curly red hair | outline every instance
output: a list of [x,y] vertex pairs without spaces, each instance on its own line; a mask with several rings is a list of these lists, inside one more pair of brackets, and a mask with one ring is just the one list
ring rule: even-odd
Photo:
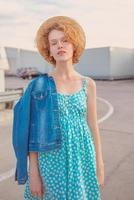
[[54,58],[50,56],[49,46],[48,35],[50,31],[54,29],[62,31],[66,34],[65,35],[73,45],[74,49],[72,60],[73,63],[78,63],[81,55],[85,48],[86,41],[86,37],[84,32],[82,28],[79,23],[75,20],[69,17],[65,16],[55,16],[50,18],[49,18],[44,22],[41,25],[38,30],[36,34],[35,40],[35,44],[39,52],[43,57],[47,61],[55,66],[56,62]]

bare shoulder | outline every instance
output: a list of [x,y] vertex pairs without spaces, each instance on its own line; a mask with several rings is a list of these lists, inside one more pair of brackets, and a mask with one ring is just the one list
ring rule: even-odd
[[87,90],[91,92],[89,93],[94,92],[96,91],[96,84],[95,79],[94,81],[91,77],[85,76],[82,77],[85,78],[87,81]]

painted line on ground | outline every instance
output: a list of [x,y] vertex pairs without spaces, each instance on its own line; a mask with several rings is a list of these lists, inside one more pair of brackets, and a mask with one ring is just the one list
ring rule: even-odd
[[0,175],[0,182],[4,181],[4,180],[9,178],[13,176],[15,172],[15,168],[14,168],[10,170],[1,174]]
[[113,114],[114,110],[114,108],[111,103],[103,98],[97,97],[98,100],[104,102],[108,107],[108,112],[102,117],[98,120],[98,123],[101,123],[106,120]]

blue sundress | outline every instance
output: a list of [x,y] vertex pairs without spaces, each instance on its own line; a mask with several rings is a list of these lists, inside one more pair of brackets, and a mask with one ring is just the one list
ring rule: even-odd
[[[62,136],[62,145],[60,149],[56,149],[48,152],[38,152],[38,162],[39,168],[43,183],[43,186],[45,190],[43,197],[43,200],[101,200],[100,190],[96,170],[96,155],[94,143],[91,131],[89,126],[87,122],[87,89],[86,85],[88,80],[84,78],[82,84],[82,89],[72,94],[67,94],[57,93],[59,107],[60,117],[60,121]],[[28,179],[25,184],[24,195],[24,200],[40,200],[40,198],[35,197],[31,194],[29,186],[29,175]]]

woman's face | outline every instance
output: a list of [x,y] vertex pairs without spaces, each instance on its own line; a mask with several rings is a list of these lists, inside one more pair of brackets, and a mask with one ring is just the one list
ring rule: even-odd
[[72,60],[73,54],[73,49],[74,51],[72,43],[69,42],[65,35],[63,31],[59,31],[59,30],[54,29],[49,33],[48,37],[50,50],[50,55],[54,57],[53,58],[57,61],[56,62]]

